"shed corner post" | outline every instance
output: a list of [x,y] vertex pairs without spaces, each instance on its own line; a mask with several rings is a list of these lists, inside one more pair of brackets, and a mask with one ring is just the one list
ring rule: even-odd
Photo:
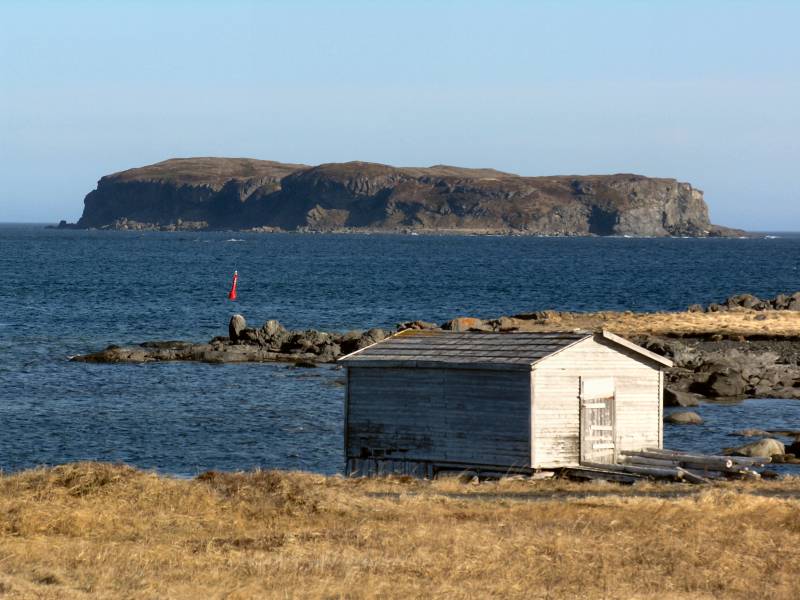
[[663,423],[664,393],[664,368],[662,365],[659,369],[658,403],[658,447],[663,449]]
[[537,468],[535,453],[536,444],[534,428],[535,422],[535,392],[536,366],[534,365],[531,369],[530,376],[529,403],[530,407],[529,414],[529,456],[531,469]]
[[349,434],[349,414],[350,392],[351,385],[350,368],[349,366],[344,366],[346,374],[345,379],[344,417],[343,420],[343,444],[344,470],[345,476],[350,476],[348,450],[349,442],[348,438]]

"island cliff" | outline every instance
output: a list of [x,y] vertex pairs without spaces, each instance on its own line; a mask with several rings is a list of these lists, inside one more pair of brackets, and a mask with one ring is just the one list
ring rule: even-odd
[[401,168],[366,162],[335,163],[312,166],[239,158],[179,158],[102,177],[96,188],[86,196],[83,215],[75,226],[62,222],[61,227],[121,229],[234,229],[324,231],[404,231],[505,233],[547,235],[715,236],[743,233],[711,224],[702,192],[687,183],[628,174],[579,176],[525,177],[490,169],[468,169],[441,165],[425,168]]

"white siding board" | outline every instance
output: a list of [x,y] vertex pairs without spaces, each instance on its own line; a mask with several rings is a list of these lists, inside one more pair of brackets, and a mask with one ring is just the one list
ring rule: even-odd
[[532,454],[534,467],[543,468],[576,465],[580,459],[580,377],[614,377],[616,411],[615,430],[617,450],[635,450],[650,446],[660,446],[662,442],[662,395],[663,377],[659,366],[634,352],[596,337],[584,340],[538,363],[534,368],[532,395]]

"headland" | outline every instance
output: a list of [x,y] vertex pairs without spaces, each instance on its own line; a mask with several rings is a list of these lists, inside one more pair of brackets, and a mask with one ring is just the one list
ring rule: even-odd
[[222,230],[325,232],[370,232],[492,234],[552,236],[634,236],[651,237],[684,236],[694,237],[743,236],[745,232],[712,224],[702,191],[676,179],[648,177],[632,174],[527,177],[491,169],[437,165],[430,167],[398,167],[361,161],[313,166],[243,158],[177,158],[104,176],[85,198],[83,214],[77,223],[60,222],[60,228],[181,231]]

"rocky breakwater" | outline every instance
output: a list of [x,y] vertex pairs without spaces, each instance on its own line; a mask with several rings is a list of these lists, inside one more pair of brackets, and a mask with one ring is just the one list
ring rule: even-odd
[[[140,363],[164,361],[192,361],[210,363],[277,362],[295,363],[300,366],[314,366],[319,363],[332,363],[342,356],[359,350],[384,339],[393,333],[377,328],[340,333],[315,330],[288,330],[275,320],[268,320],[259,328],[249,328],[243,315],[233,315],[228,326],[228,336],[218,336],[205,343],[182,341],[150,341],[128,346],[112,345],[101,351],[72,357],[71,361],[94,363]],[[484,321],[479,319],[462,317],[440,325],[422,321],[414,321],[398,324],[396,331],[411,329],[441,329],[459,331],[512,331],[501,327],[503,320]]]
[[245,318],[237,314],[230,321],[228,337],[217,337],[206,343],[196,343],[181,341],[153,341],[131,346],[110,346],[99,352],[73,357],[72,361],[98,363],[139,363],[163,361],[195,361],[209,363],[274,362],[290,362],[302,366],[313,366],[317,363],[333,362],[342,355],[358,350],[385,338],[387,333],[380,329],[371,329],[367,331],[352,331],[344,333],[331,333],[314,330],[290,331],[274,320],[269,320],[261,328],[247,328]]
[[703,193],[688,183],[631,174],[577,176],[526,177],[490,169],[474,169],[439,165],[421,168],[399,167],[363,162],[335,163],[312,166],[248,159],[214,158],[186,158],[170,160],[105,176],[85,198],[83,215],[76,225],[63,222],[59,227],[170,230],[223,229],[311,231],[456,232],[583,236],[594,235],[667,236],[701,236],[742,235],[742,231],[711,225]]

